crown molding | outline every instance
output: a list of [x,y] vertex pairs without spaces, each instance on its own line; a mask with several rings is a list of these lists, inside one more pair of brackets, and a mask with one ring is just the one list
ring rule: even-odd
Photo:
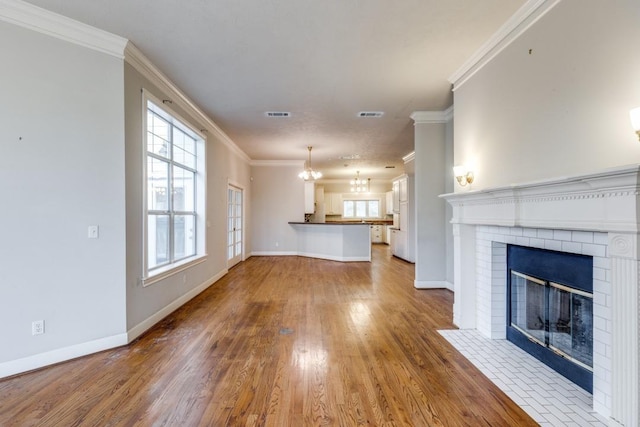
[[403,161],[405,164],[409,162],[414,160],[415,158],[415,151],[412,151],[412,152],[402,157]]
[[85,24],[64,16],[30,4],[20,0],[0,0],[0,20],[78,45],[122,59],[124,58],[124,50],[128,40],[121,37]]
[[128,42],[124,50],[124,60],[128,63],[160,89],[175,103],[188,112],[194,115],[197,120],[201,121],[201,125],[211,132],[233,152],[247,162],[251,161],[248,155],[238,147],[222,129],[214,122],[183,92],[163,73],[131,42]]
[[454,119],[454,105],[451,105],[450,107],[445,110],[444,109],[445,120],[448,122]]
[[445,123],[453,119],[454,106],[453,105],[445,110],[441,111],[417,111],[413,112],[410,116],[411,119],[414,120],[414,124],[444,123]]
[[562,0],[528,0],[508,21],[499,28],[497,32],[474,53],[454,74],[449,77],[448,81],[453,84],[453,91],[457,90],[471,77],[480,70],[497,55],[514,41],[555,6]]

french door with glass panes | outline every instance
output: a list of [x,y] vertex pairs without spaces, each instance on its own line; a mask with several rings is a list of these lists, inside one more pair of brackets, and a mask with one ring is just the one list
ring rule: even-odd
[[243,244],[243,192],[240,188],[230,185],[228,189],[228,244],[227,248],[228,254],[228,269],[242,260]]

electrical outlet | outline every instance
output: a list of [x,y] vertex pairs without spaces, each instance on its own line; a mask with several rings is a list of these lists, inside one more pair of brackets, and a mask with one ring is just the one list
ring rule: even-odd
[[44,334],[44,320],[38,320],[32,322],[32,335],[37,335]]
[[279,242],[275,242],[275,247],[279,247]]

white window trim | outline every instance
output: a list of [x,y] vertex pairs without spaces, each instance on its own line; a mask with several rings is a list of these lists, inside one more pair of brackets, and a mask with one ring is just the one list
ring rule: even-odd
[[[143,287],[156,283],[201,263],[207,260],[206,229],[206,137],[187,120],[166,105],[147,90],[142,89],[142,137],[143,151],[142,172],[143,234],[142,240],[143,260],[143,271],[141,282]],[[150,272],[148,266],[148,257],[147,244],[148,240],[147,229],[148,214],[147,193],[147,114],[149,101],[159,107],[187,128],[202,140],[201,146],[202,154],[198,154],[196,159],[198,163],[196,176],[197,188],[202,187],[202,194],[196,190],[196,218],[197,224],[196,251],[195,255],[180,260],[166,266],[155,268]]]
[[[343,218],[356,219],[378,219],[383,218],[382,209],[381,211],[382,205],[382,199],[378,197],[364,197],[360,198],[352,197],[351,198],[345,197],[342,202],[343,206],[342,205],[343,211]],[[369,216],[365,217],[353,216],[348,217],[344,216],[345,208],[344,206],[345,202],[356,202],[359,201],[378,201],[378,209],[381,216],[373,217]],[[368,214],[368,207],[367,212]]]

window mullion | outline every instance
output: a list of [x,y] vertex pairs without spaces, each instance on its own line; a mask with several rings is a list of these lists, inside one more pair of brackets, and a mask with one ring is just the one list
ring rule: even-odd
[[172,264],[175,260],[174,223],[175,222],[174,205],[174,176],[173,169],[174,165],[173,154],[173,124],[169,122],[169,130],[168,134],[169,142],[168,152],[169,160],[169,170],[168,174],[170,191],[168,199],[169,217],[169,257]]

